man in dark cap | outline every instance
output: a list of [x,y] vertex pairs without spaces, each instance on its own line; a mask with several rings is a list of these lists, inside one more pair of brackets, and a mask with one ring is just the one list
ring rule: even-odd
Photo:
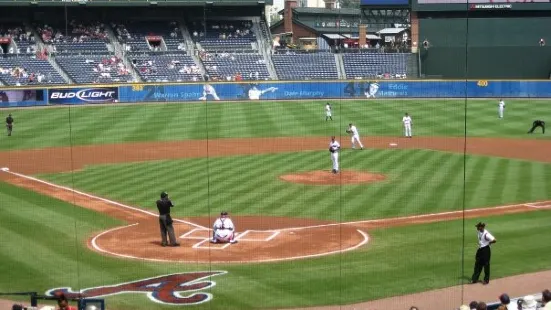
[[486,224],[481,222],[480,222],[475,225],[477,229],[478,235],[478,249],[476,253],[474,271],[472,276],[471,283],[478,283],[479,279],[482,269],[484,269],[484,279],[483,284],[485,285],[489,284],[490,276],[490,263],[491,255],[490,244],[496,243],[496,239],[485,228]]
[[[162,192],[160,196],[161,199],[157,200],[156,204],[159,212],[159,221],[162,241],[161,245],[164,247],[168,245],[175,247],[181,245],[175,241],[176,239],[173,226],[173,221],[170,215],[170,209],[174,206],[169,197],[167,192]],[[167,233],[170,243],[168,244],[167,239]]]

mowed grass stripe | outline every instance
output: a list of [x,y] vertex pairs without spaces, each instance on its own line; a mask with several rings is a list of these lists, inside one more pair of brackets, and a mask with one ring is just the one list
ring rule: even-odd
[[[373,214],[378,217],[385,217],[392,216],[406,212],[409,213],[419,213],[419,210],[406,210],[408,205],[400,205],[399,203],[405,195],[415,195],[410,190],[416,186],[415,181],[411,176],[430,167],[429,160],[435,156],[434,152],[420,151],[415,150],[410,153],[403,153],[404,159],[400,168],[400,178],[393,182],[393,186],[388,188],[387,192],[376,197],[373,201],[373,205],[378,205],[382,206],[373,211]],[[404,160],[407,156],[407,161]]]
[[489,190],[489,186],[492,181],[491,171],[495,168],[497,162],[488,157],[482,157],[466,156],[466,172],[465,176],[466,180],[465,189],[465,208],[471,208],[475,206],[479,203],[479,199],[487,194]]
[[[394,195],[393,204],[399,208],[407,204],[413,207],[412,213],[416,214],[423,213],[429,213],[433,210],[432,205],[427,205],[418,203],[433,193],[426,188],[429,184],[433,183],[436,176],[445,177],[458,172],[449,170],[453,164],[452,157],[446,156],[446,154],[435,152],[427,152],[426,156],[420,157],[418,161],[414,161],[411,168],[407,167],[408,171],[404,171],[403,178],[412,178],[407,182],[403,182],[404,186],[398,186]],[[437,171],[432,170],[437,164],[439,168]],[[439,210],[444,207],[438,206]]]
[[426,195],[419,195],[415,197],[415,203],[427,213],[436,213],[442,210],[454,210],[461,209],[463,205],[451,205],[451,203],[457,201],[458,196],[463,196],[463,167],[464,161],[463,157],[458,155],[448,156],[441,154],[443,156],[438,156],[436,164],[439,168],[424,181],[419,181],[420,187],[418,190],[419,193],[426,193]]

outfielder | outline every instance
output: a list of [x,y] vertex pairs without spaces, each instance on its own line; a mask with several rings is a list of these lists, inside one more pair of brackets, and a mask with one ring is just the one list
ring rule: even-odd
[[336,174],[337,173],[339,172],[339,156],[340,146],[339,142],[335,140],[335,136],[332,136],[329,144],[329,148],[332,164],[332,173]]
[[412,120],[408,113],[405,113],[404,118],[403,116],[402,121],[404,128],[404,133],[405,137],[411,138],[412,136],[412,130],[411,126],[412,124]]
[[501,98],[498,104],[498,114],[499,118],[503,118],[504,115],[505,103]]
[[363,150],[364,147],[361,141],[360,140],[359,133],[356,127],[356,126],[351,123],[350,122],[348,129],[345,131],[351,135],[352,150],[353,149],[355,149],[355,144],[357,141],[359,145],[361,150]]
[[328,102],[325,106],[326,116],[326,122],[328,119],[333,120],[332,117],[332,108],[330,104]]
[[232,221],[228,216],[228,212],[222,211],[219,218],[215,220],[213,227],[213,234],[211,242],[214,243],[229,243],[233,244],[237,242],[235,239],[235,227]]

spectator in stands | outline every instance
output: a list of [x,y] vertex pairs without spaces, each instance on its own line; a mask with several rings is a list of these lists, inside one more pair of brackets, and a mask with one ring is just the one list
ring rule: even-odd
[[542,292],[542,300],[543,310],[551,310],[551,291],[547,289]]
[[415,306],[411,306],[409,310],[419,310],[419,308]]
[[541,47],[545,46],[545,41],[542,37],[539,42],[539,44]]
[[505,306],[507,310],[516,310],[516,305],[510,304],[510,298],[508,294],[504,293],[500,295],[499,298],[501,305]]
[[471,310],[471,308],[469,306],[465,305],[461,305],[458,310]]
[[485,302],[480,301],[479,303],[478,301],[478,304],[476,308],[476,310],[487,310],[487,306]]
[[537,310],[537,302],[534,296],[532,295],[528,295],[523,298],[518,300],[518,305],[519,303],[520,307],[519,309],[526,310]]
[[58,301],[58,308],[55,310],[77,310],[77,308],[69,305],[68,301],[66,297],[63,293],[59,293],[61,294],[56,295],[56,297]]
[[476,310],[478,306],[478,302],[476,301],[471,301],[469,304],[469,308],[472,310]]

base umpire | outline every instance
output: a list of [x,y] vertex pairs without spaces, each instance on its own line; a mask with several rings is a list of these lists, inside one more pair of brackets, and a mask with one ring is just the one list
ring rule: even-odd
[[483,285],[489,284],[490,276],[490,266],[491,252],[490,245],[497,242],[496,241],[495,237],[488,232],[485,228],[486,224],[481,222],[475,225],[478,232],[478,249],[476,253],[474,271],[472,276],[471,283],[478,283],[479,279],[482,269],[484,269],[484,278]]
[[542,128],[542,132],[544,135],[545,131],[545,122],[541,120],[535,120],[532,125],[532,128],[527,132],[530,134],[534,132],[534,131],[537,127],[541,127]]

